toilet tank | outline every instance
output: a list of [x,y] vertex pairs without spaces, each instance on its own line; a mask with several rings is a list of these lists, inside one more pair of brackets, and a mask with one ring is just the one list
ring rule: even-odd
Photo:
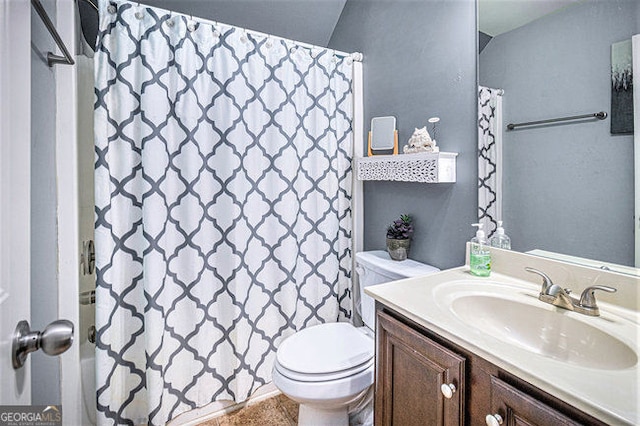
[[438,268],[409,259],[402,261],[396,261],[392,260],[386,251],[379,250],[356,253],[356,270],[359,280],[359,289],[360,301],[356,305],[356,311],[360,314],[365,325],[374,331],[375,327],[375,303],[374,299],[364,293],[364,288],[368,286],[384,283],[391,281],[407,278],[430,274],[439,271]]

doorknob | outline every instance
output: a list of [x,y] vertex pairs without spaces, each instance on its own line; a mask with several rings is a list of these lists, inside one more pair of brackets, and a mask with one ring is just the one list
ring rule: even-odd
[[73,344],[73,338],[74,326],[72,322],[67,320],[58,320],[51,323],[41,332],[37,331],[31,331],[28,321],[22,320],[17,325],[14,334],[12,345],[12,363],[14,369],[18,369],[23,366],[29,353],[42,349],[46,354],[51,356],[58,355],[66,351]]

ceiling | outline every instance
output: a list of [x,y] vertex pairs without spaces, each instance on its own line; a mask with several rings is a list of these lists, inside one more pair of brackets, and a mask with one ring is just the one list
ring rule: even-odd
[[537,19],[582,1],[583,0],[478,0],[479,31],[494,37],[522,26]]

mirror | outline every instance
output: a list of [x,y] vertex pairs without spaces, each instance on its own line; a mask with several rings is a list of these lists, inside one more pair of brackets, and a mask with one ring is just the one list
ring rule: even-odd
[[630,39],[640,31],[640,3],[636,0],[520,0],[478,0],[479,42],[479,85],[503,90],[502,160],[503,164],[502,218],[514,250],[526,252],[536,249],[633,267],[635,250],[634,227],[634,134],[612,134],[610,117],[604,120],[588,119],[559,122],[506,130],[507,124],[559,118],[603,111],[612,112],[611,53],[613,44]]
[[387,153],[383,151],[389,151],[394,149],[396,145],[396,119],[392,116],[387,116],[385,117],[374,117],[371,121],[371,129],[370,152],[374,154]]

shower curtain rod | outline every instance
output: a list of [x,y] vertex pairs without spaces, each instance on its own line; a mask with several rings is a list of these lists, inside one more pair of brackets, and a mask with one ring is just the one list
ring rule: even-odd
[[302,42],[296,41],[281,37],[260,32],[252,30],[242,29],[247,33],[260,36],[267,38],[274,38],[282,40],[286,42],[292,43],[300,47],[306,48],[311,50],[315,49],[319,49],[332,51],[336,56],[340,56],[344,58],[349,57],[355,61],[361,62],[363,59],[363,54],[359,52],[350,53],[332,49],[325,47],[310,44]]
[[75,63],[60,36],[44,8],[39,0],[31,0],[31,3],[40,17],[48,31],[54,40],[59,49],[62,51],[64,56],[57,55],[50,51],[47,54],[47,63],[50,68],[55,64],[65,64],[72,65]]
[[[248,34],[260,36],[266,38],[270,38],[282,40],[310,50],[317,49],[327,50],[331,51],[336,55],[344,58],[349,57],[353,60],[359,62],[363,61],[363,54],[359,52],[350,53],[332,49],[326,47],[318,46],[302,42],[291,40],[286,38],[268,34],[257,31],[239,27],[229,24],[222,23],[222,24],[238,28]],[[193,20],[193,15],[175,12],[165,9],[158,8],[172,14],[176,14],[184,16],[188,16]],[[197,18],[198,20],[213,24],[220,24],[220,22],[202,18]],[[133,2],[136,3],[140,6],[153,7],[145,4],[142,2]]]

